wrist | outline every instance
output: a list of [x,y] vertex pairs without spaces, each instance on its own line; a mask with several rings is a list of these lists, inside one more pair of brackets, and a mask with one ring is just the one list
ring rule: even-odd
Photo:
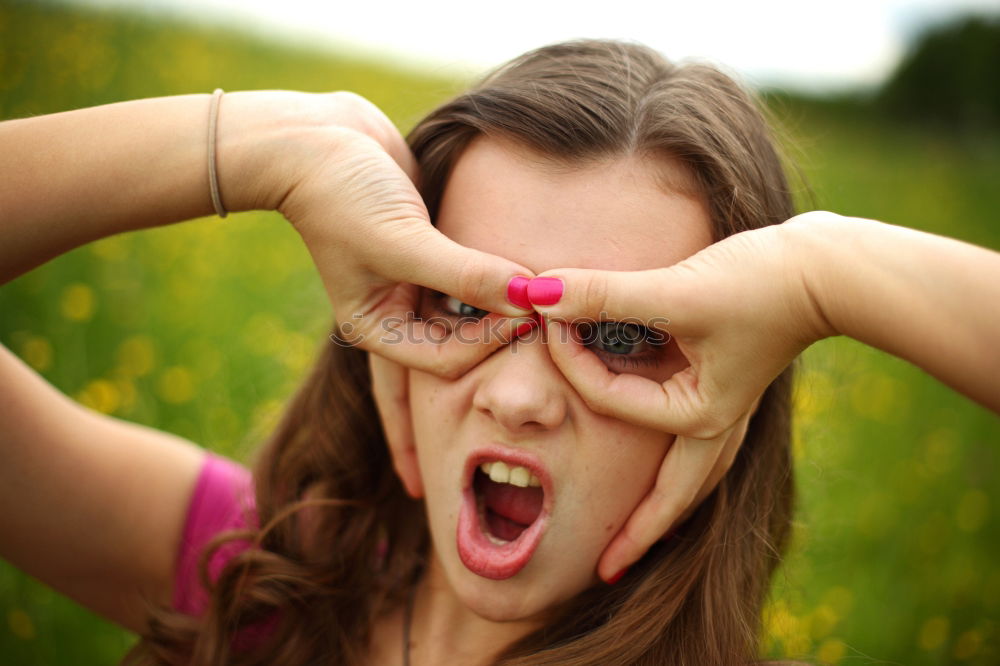
[[839,215],[824,211],[813,211],[796,216],[780,225],[789,244],[794,278],[801,287],[803,316],[813,341],[844,334],[838,315],[847,296],[841,269],[851,264],[847,258],[853,254],[849,248],[852,243],[852,221]]
[[287,91],[248,91],[226,93],[221,100],[217,121],[216,154],[219,189],[223,205],[231,212],[251,210],[275,210],[295,185],[311,152],[315,153],[320,143],[314,139],[330,125],[328,120],[325,124],[311,108],[317,95]]
[[260,209],[277,210],[291,190],[344,143],[359,135],[378,142],[405,170],[407,157],[412,159],[403,139],[384,115],[368,101],[351,93],[342,92],[317,94],[286,91],[249,91],[224,94],[220,107],[217,128],[217,164],[223,204],[231,211]]
[[231,92],[223,95],[218,110],[216,136],[216,164],[220,197],[224,207],[231,212],[259,209],[270,209],[276,190],[274,162],[281,159],[268,159],[268,152],[273,151],[274,136],[281,128],[281,110],[266,102],[267,98],[257,92]]

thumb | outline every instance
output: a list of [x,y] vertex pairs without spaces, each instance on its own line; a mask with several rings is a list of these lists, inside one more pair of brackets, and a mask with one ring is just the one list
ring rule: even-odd
[[693,275],[681,268],[672,267],[639,271],[612,271],[581,269],[554,269],[540,274],[528,283],[527,296],[533,308],[547,318],[570,323],[577,321],[625,321],[666,332],[668,327],[677,334],[693,332],[702,306],[693,288]]

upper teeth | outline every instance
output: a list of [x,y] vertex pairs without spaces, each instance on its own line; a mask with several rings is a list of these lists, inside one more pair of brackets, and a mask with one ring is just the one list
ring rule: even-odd
[[531,470],[521,466],[514,466],[512,467],[501,461],[487,462],[481,464],[480,469],[489,476],[491,480],[497,483],[508,483],[520,487],[541,487],[540,479],[529,471]]

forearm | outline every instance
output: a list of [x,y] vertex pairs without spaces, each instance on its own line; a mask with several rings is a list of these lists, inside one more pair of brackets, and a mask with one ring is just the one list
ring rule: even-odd
[[65,251],[104,236],[206,214],[211,211],[206,160],[208,95],[193,95],[122,103],[0,123],[0,205],[2,224],[0,232],[0,279],[5,281]]
[[[4,282],[72,248],[109,235],[185,220],[212,212],[208,174],[208,131],[210,94],[138,100],[0,123],[0,282]],[[297,140],[323,126],[325,120],[310,109],[317,96],[285,92],[226,93],[220,104],[216,155],[223,202],[229,211],[276,207],[295,180],[296,158],[307,158],[319,142]]]
[[814,300],[830,327],[830,334],[843,334],[912,362],[956,390],[994,410],[1000,411],[1000,253],[949,238],[873,221],[830,216],[801,225],[805,280]]

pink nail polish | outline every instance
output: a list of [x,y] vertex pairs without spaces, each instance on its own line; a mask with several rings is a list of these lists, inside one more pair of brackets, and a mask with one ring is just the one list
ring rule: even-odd
[[515,339],[520,337],[531,330],[535,325],[535,321],[533,320],[520,324],[515,330],[513,336]]
[[507,300],[514,305],[529,310],[533,308],[527,294],[527,289],[530,279],[523,276],[516,276],[509,281],[507,288]]
[[628,567],[626,567],[610,578],[606,581],[608,585],[613,585],[617,583],[624,576],[628,569]]
[[532,305],[541,305],[545,306],[557,304],[562,296],[564,288],[562,280],[557,278],[543,277],[534,278],[528,283],[526,291],[528,299]]

